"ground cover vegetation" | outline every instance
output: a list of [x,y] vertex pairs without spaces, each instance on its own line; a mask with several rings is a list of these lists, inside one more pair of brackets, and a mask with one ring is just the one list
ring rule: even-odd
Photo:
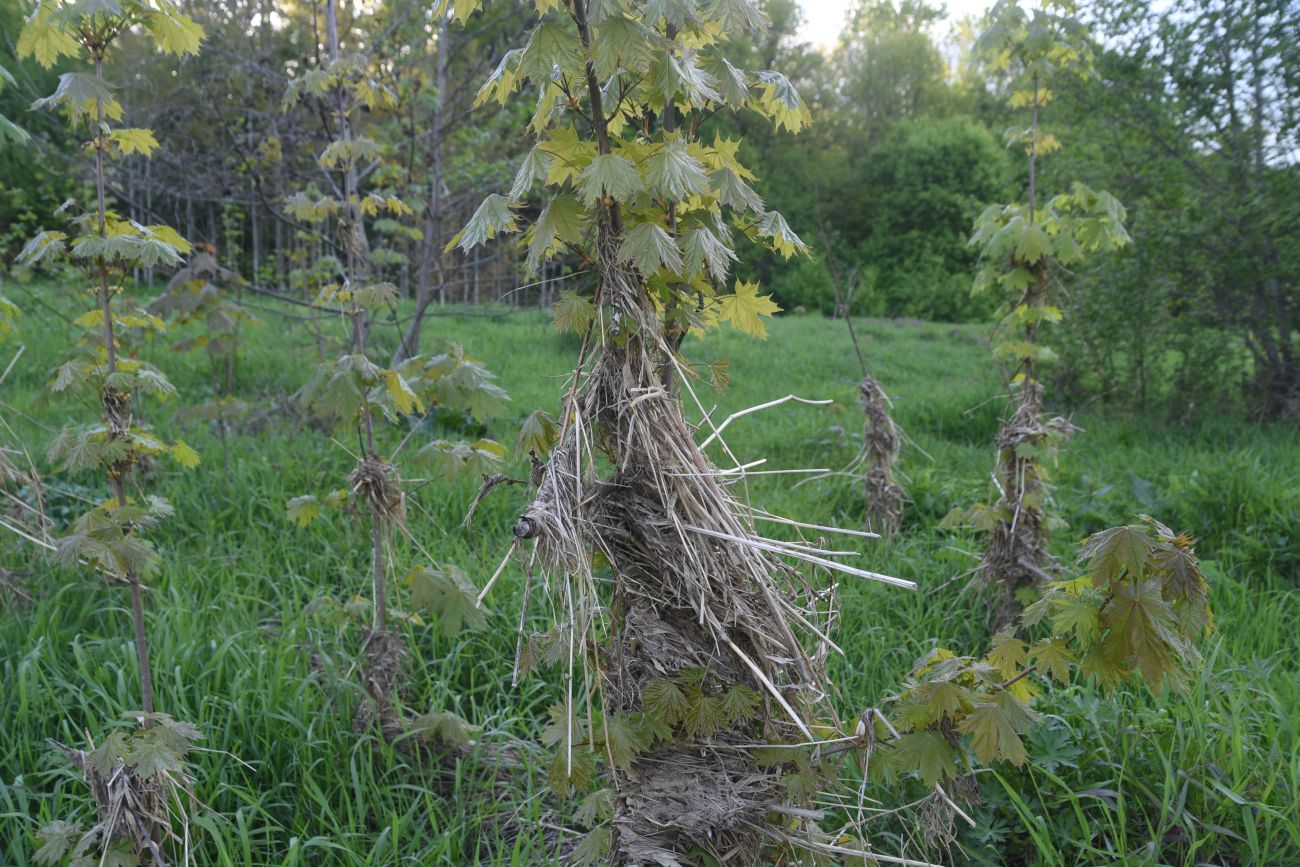
[[[942,34],[943,11],[921,4],[861,3],[838,46],[818,52],[792,39],[799,8],[781,0],[380,3],[212,4],[51,1],[0,7],[17,25],[0,97],[0,179],[14,257],[0,301],[0,513],[6,742],[0,755],[0,844],[22,864],[341,863],[1284,863],[1300,856],[1295,676],[1287,654],[1298,616],[1294,329],[1287,200],[1269,198],[1290,181],[1292,22],[1279,8],[1002,3]],[[1233,267],[1189,275],[1166,242],[1210,232]],[[1159,184],[1134,183],[1113,166],[1153,140]],[[1217,192],[1223,213],[1170,223],[1165,205]],[[1192,400],[1184,393],[1194,371],[1216,377]],[[1134,268],[1170,290],[1132,290]],[[1089,184],[1111,180],[1134,208]],[[969,507],[993,482],[994,505]]]

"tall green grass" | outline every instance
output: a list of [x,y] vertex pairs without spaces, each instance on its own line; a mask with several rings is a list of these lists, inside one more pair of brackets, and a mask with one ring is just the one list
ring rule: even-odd
[[[204,357],[173,355],[162,342],[147,349],[182,389],[177,405],[150,420],[199,446],[206,462],[193,473],[157,466],[146,483],[177,506],[177,516],[156,535],[166,563],[147,604],[159,708],[205,727],[198,782],[197,861],[216,865],[546,864],[548,847],[574,824],[544,785],[545,763],[531,742],[559,688],[543,674],[509,686],[523,576],[512,565],[492,592],[490,629],[446,639],[434,630],[406,627],[413,650],[405,699],[415,710],[450,709],[483,726],[478,747],[458,763],[424,763],[350,727],[361,694],[352,668],[361,636],[313,611],[313,600],[366,593],[366,533],[340,514],[299,529],[283,516],[287,498],[334,488],[352,464],[345,436],[335,445],[285,406],[314,363],[316,341],[309,324],[268,314],[240,361],[237,391],[257,408],[233,438],[227,479],[213,432],[175,410],[212,396]],[[1057,536],[1061,555],[1089,531],[1147,512],[1201,537],[1198,553],[1210,563],[1218,631],[1203,643],[1207,665],[1186,692],[1100,698],[1085,684],[1051,693],[1039,704],[1049,723],[1031,738],[1032,771],[1001,767],[980,775],[983,799],[944,861],[1031,864],[1300,864],[1300,691],[1296,671],[1300,451],[1293,431],[1211,419],[1192,429],[1172,429],[1093,408],[1074,417],[1083,429],[1062,459],[1055,496],[1070,528]],[[978,541],[935,528],[947,510],[986,496],[1002,390],[978,328],[867,322],[865,351],[910,441],[901,465],[912,501],[902,532],[892,544],[864,543],[864,566],[918,581],[919,593],[843,581],[840,641],[847,654],[831,663],[846,716],[882,702],[913,661],[936,642],[975,653],[988,641],[991,601],[966,585]],[[96,736],[136,699],[134,664],[123,592],[86,575],[58,570],[18,539],[2,536],[0,566],[31,573],[32,604],[11,600],[0,621],[0,864],[31,864],[35,828],[82,803],[79,779],[45,739],[75,743]],[[787,393],[836,401],[830,408],[789,404],[737,420],[726,437],[741,460],[767,459],[766,468],[841,467],[852,457],[862,422],[856,403],[856,362],[842,324],[815,317],[781,317],[765,346],[728,331],[687,343],[692,360],[730,359],[733,387],[725,396],[694,384],[713,419]],[[577,345],[551,331],[543,314],[451,310],[431,322],[428,339],[456,340],[498,372],[514,402],[486,433],[509,442],[528,412],[556,408]],[[471,533],[459,525],[476,485],[470,481],[423,486],[411,495],[410,524],[421,546],[484,582],[504,554],[524,492],[507,488],[487,500]],[[37,453],[50,428],[93,414],[93,407],[38,401],[68,333],[53,312],[36,307],[25,322],[26,351],[0,390],[0,409]],[[861,525],[861,484],[845,477],[798,485],[799,476],[764,476],[748,485],[757,505],[804,521]],[[100,497],[91,478],[51,477],[51,514],[66,521],[84,497]],[[882,852],[913,830],[898,822],[879,831]],[[889,805],[914,794],[903,787],[871,793]],[[450,435],[444,418],[413,439]],[[408,545],[395,553],[409,564],[421,555]],[[545,619],[535,593],[533,627]],[[49,289],[51,307],[67,306]]]

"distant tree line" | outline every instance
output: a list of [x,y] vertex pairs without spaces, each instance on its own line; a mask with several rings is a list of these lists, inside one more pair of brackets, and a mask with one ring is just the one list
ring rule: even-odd
[[[1056,341],[1062,356],[1044,369],[1061,399],[1123,401],[1189,418],[1210,407],[1252,411],[1263,417],[1300,417],[1300,140],[1300,17],[1286,0],[1099,0],[1082,11],[1097,41],[1096,75],[1062,84],[1041,124],[1069,144],[1045,169],[1045,184],[1069,177],[1113,192],[1127,207],[1134,244],[1072,273],[1067,315]],[[738,67],[784,70],[806,100],[818,122],[797,140],[775,134],[760,123],[723,114],[704,120],[701,136],[738,139],[771,204],[808,240],[823,213],[836,258],[855,282],[854,313],[958,322],[988,320],[997,301],[969,293],[976,252],[968,243],[971,221],[985,202],[1006,200],[1025,185],[1023,162],[1003,141],[1017,120],[1004,99],[1009,84],[973,46],[977,22],[953,21],[926,0],[863,0],[828,53],[798,41],[799,7],[795,0],[766,0],[769,30],[728,47]],[[331,192],[316,159],[334,136],[329,112],[313,98],[284,106],[289,81],[323,64],[324,26],[316,3],[224,0],[190,6],[208,34],[205,53],[176,69],[139,44],[123,44],[114,80],[127,83],[117,95],[132,123],[155,129],[166,144],[151,160],[127,158],[112,173],[114,192],[142,222],[168,221],[193,241],[215,245],[223,262],[258,286],[307,293],[341,268],[338,242],[329,225],[295,217],[293,195]],[[525,152],[526,100],[470,113],[480,88],[531,21],[528,9],[504,3],[460,28],[436,21],[427,2],[385,0],[366,12],[343,3],[340,26],[343,50],[361,52],[397,101],[369,125],[380,148],[362,171],[368,186],[411,204],[417,220],[376,220],[371,241],[373,268],[423,309],[441,302],[550,304],[566,279],[588,266],[576,256],[549,263],[539,275],[526,274],[526,252],[511,241],[488,246],[467,260],[442,253],[488,190],[507,186]],[[0,55],[16,82],[0,91],[0,115],[23,122],[40,147],[0,150],[0,247],[8,262],[33,227],[55,225],[58,206],[91,177],[85,153],[56,118],[26,111],[33,98],[50,90],[58,73],[18,59],[8,43]],[[835,291],[823,255],[785,260],[760,251],[743,253],[738,272],[763,280],[786,310],[835,312]],[[24,0],[0,0],[2,32],[15,35],[28,9]]]

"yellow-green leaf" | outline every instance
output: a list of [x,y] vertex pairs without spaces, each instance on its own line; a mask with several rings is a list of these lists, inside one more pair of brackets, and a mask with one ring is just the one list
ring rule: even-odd
[[772,299],[770,295],[758,295],[758,283],[736,282],[733,294],[720,297],[720,319],[728,322],[736,329],[759,339],[767,339],[767,330],[762,317],[769,317],[782,310]]
[[177,439],[173,444],[171,448],[171,453],[174,459],[184,467],[190,469],[198,466],[200,462],[200,456],[195,450],[182,440]]

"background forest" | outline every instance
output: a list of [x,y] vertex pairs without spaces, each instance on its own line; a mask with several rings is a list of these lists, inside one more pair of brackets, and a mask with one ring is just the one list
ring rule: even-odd
[[[1060,10],[1061,32],[1016,31],[1000,55],[990,17],[958,18],[923,0],[854,2],[835,45],[803,42],[797,0],[723,0],[635,3],[669,61],[581,42],[590,64],[557,39],[540,65],[533,55],[553,20],[588,41],[583,0],[443,4],[402,0],[86,0],[0,3],[0,864],[628,864],[663,816],[628,800],[654,752],[758,747],[757,766],[784,801],[765,828],[704,834],[673,837],[682,864],[761,863],[743,833],[763,836],[762,864],[889,864],[1300,864],[1300,435],[1300,9],[1290,0],[1099,0]],[[640,278],[657,329],[625,407],[652,408],[661,377],[702,457],[739,475],[748,522],[787,522],[739,541],[797,561],[786,608],[827,685],[804,724],[769,680],[796,661],[771,651],[748,671],[684,665],[611,701],[581,659],[633,658],[642,638],[604,625],[636,612],[598,530],[579,583],[536,515],[582,416],[597,341],[629,378],[646,325],[602,306],[620,268]],[[997,248],[1027,192],[1053,219],[1051,254]],[[999,529],[1026,530],[1046,572],[1019,583],[989,566]],[[652,91],[639,121],[604,130],[596,74]],[[636,464],[635,423],[593,411],[600,471]],[[44,7],[123,27],[30,34]],[[698,213],[710,196],[736,213],[739,242]],[[1076,75],[1053,40],[1086,46]],[[592,87],[531,85],[566,70]],[[971,292],[976,277],[1014,290]],[[595,17],[629,3],[591,0]]]
[[[1300,215],[1297,173],[1300,48],[1293,6],[1286,3],[1195,2],[1167,4],[1106,1],[1081,10],[1100,46],[1094,76],[1060,81],[1042,123],[1069,148],[1043,165],[1045,189],[1072,178],[1112,193],[1127,207],[1133,243],[1120,254],[1099,258],[1070,279],[1071,329],[1064,336],[1055,394],[1076,403],[1094,399],[1160,409],[1176,420],[1219,409],[1295,417],[1300,377],[1297,350]],[[713,133],[742,140],[742,154],[762,181],[764,195],[808,241],[833,245],[842,268],[857,274],[856,314],[953,322],[986,322],[996,302],[969,293],[976,252],[965,241],[981,205],[1023,185],[1024,167],[1002,143],[1015,114],[998,95],[999,75],[971,53],[978,21],[951,21],[938,4],[865,2],[850,16],[839,44],[827,53],[795,39],[801,10],[793,0],[771,0],[767,34],[730,45],[737,64],[782,70],[797,87],[816,121],[805,135],[791,136],[727,113],[712,120]],[[130,124],[150,128],[165,145],[153,159],[129,159],[114,168],[113,190],[133,216],[167,220],[191,241],[216,245],[222,262],[258,286],[304,294],[323,280],[338,249],[309,226],[292,198],[329,188],[315,157],[333,136],[330,117],[311,101],[283,106],[290,79],[321,61],[324,21],[318,4],[208,3],[190,10],[205,30],[204,52],[178,66],[129,43],[109,64]],[[548,304],[556,290],[546,282],[519,289],[521,253],[502,247],[449,261],[441,251],[489,191],[508,186],[527,144],[515,131],[531,112],[525,99],[470,112],[479,87],[532,12],[504,3],[445,33],[430,25],[425,4],[388,2],[342,9],[342,39],[377,58],[376,76],[395,98],[367,132],[382,150],[367,166],[368,184],[421,207],[416,219],[376,221],[370,241],[377,267],[416,303]],[[9,263],[34,229],[58,226],[55,210],[87,179],[77,141],[57,116],[27,112],[28,103],[48,91],[58,73],[11,55],[25,6],[6,0],[0,10],[15,85],[0,91],[0,116],[25,119],[40,145],[0,152],[0,244]],[[784,308],[832,313],[835,306],[830,274],[821,255],[791,260],[745,250],[745,273],[762,280]],[[557,277],[581,265],[560,260],[540,276]]]

